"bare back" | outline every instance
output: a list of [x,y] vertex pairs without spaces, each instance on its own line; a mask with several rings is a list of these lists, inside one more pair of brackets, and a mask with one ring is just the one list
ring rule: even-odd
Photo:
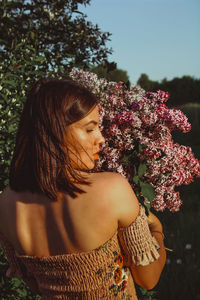
[[45,197],[27,192],[21,193],[16,193],[7,188],[1,197],[0,204],[0,231],[10,240],[18,254],[32,255],[40,257],[45,256],[89,251],[98,247],[103,244],[114,235],[118,227],[118,221],[114,207],[114,199],[110,199],[107,195],[106,190],[109,182],[107,173],[100,173],[98,174],[91,174],[91,186],[84,186],[85,194],[78,195],[78,197],[74,199],[67,195],[59,194],[57,201],[51,202]]

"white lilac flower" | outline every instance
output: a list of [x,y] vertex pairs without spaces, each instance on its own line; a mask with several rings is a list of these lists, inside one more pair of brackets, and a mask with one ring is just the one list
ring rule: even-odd
[[143,177],[143,181],[151,184],[155,190],[155,196],[152,205],[156,210],[163,211],[166,207],[171,211],[177,211],[182,203],[179,197],[179,193],[174,191],[175,186],[184,184],[188,184],[192,181],[194,176],[200,177],[200,165],[198,160],[194,156],[191,148],[173,142],[171,130],[180,130],[187,133],[191,127],[186,116],[180,110],[170,109],[163,103],[168,100],[169,94],[160,90],[156,92],[146,92],[138,86],[133,85],[129,90],[125,87],[124,83],[109,82],[105,79],[99,79],[96,74],[73,68],[70,74],[71,78],[87,88],[97,96],[99,100],[100,122],[100,127],[105,138],[106,142],[102,149],[102,157],[97,164],[97,170],[114,170],[126,177],[129,181],[133,188],[135,188],[132,179],[134,165],[124,166],[121,160],[128,153],[135,153],[136,149],[136,142],[144,146],[143,150],[137,153],[137,161],[147,164],[147,170]]

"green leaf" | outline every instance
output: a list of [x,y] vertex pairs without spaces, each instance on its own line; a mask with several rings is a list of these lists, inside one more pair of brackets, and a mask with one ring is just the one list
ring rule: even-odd
[[138,176],[141,178],[146,172],[147,171],[147,167],[145,163],[141,163],[138,168]]
[[138,147],[139,153],[141,152],[143,148],[141,144],[140,143]]
[[22,297],[26,297],[27,295],[27,290],[19,288],[17,289],[16,290],[17,294],[18,292],[18,296]]
[[14,87],[16,87],[16,82],[12,80],[5,80],[4,83],[5,84],[9,87],[9,86]]
[[13,284],[15,287],[16,288],[18,288],[21,284],[21,280],[20,280],[17,278],[12,278],[12,280],[11,280]]
[[143,183],[145,182],[140,181],[140,184],[142,195],[150,201],[150,205],[155,197],[155,191],[152,185],[148,183]]
[[130,162],[130,155],[126,155],[122,157],[124,158],[121,159],[121,163],[126,166],[129,166]]
[[9,179],[5,179],[7,180],[4,180],[4,186],[8,186],[9,182]]
[[138,176],[134,176],[133,178],[133,182],[136,184],[138,184],[139,181],[139,177]]
[[151,203],[149,202],[144,202],[146,203],[143,202],[144,207],[145,205],[146,210],[145,211],[148,217],[149,214],[149,211],[151,207]]
[[32,40],[34,40],[35,36],[34,32],[32,31],[30,34]]

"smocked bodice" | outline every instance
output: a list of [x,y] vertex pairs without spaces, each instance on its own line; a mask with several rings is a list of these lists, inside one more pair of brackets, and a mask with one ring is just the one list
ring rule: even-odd
[[10,265],[6,275],[9,277],[16,277],[21,278],[35,291],[41,294],[43,300],[52,299],[86,299],[90,300],[105,299],[117,299],[124,300],[128,299],[137,300],[132,276],[129,268],[126,264],[124,259],[127,255],[127,249],[132,262],[138,265],[146,265],[152,262],[160,256],[157,251],[158,247],[157,241],[151,236],[144,211],[141,207],[140,213],[135,221],[128,227],[116,232],[114,236],[101,246],[91,251],[79,253],[49,256],[40,258],[34,256],[18,255],[6,237],[0,234],[0,240]]

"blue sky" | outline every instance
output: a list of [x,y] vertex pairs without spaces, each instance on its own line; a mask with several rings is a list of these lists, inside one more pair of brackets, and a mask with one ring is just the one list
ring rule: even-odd
[[127,71],[131,82],[135,84],[142,73],[146,73],[150,79],[160,81],[164,78],[170,79],[187,75],[200,79],[200,0],[91,0],[91,5],[85,7],[80,5],[80,10],[89,16],[87,19],[93,23],[98,24],[101,30],[112,33],[111,40],[106,45],[113,48],[113,54],[109,56],[109,61],[115,61],[118,67]]

